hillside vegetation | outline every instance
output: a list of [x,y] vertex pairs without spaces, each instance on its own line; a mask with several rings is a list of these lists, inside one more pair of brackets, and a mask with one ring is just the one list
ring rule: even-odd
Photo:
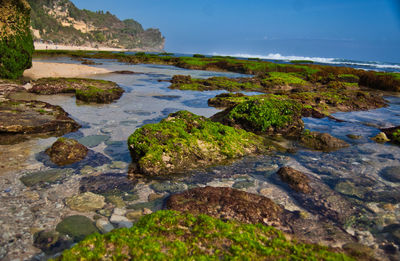
[[31,25],[35,40],[51,41],[57,44],[98,47],[108,47],[132,49],[151,51],[159,51],[163,50],[165,40],[158,29],[151,28],[146,30],[143,29],[142,25],[133,19],[121,20],[111,13],[100,11],[94,12],[84,9],[78,9],[70,0],[28,0],[32,8],[31,17]]

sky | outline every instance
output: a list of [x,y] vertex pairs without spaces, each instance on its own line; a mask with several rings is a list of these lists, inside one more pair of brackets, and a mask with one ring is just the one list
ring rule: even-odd
[[133,18],[142,24],[144,28],[159,28],[166,39],[165,50],[169,52],[182,53],[224,54],[246,54],[257,55],[280,54],[286,56],[296,56],[338,58],[366,61],[400,62],[400,0],[111,0],[71,0],[78,7],[95,11],[100,10],[109,11],[121,19]]

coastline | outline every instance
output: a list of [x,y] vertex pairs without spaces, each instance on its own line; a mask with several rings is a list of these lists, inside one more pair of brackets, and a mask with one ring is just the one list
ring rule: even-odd
[[102,68],[98,68],[86,65],[76,64],[55,63],[32,61],[32,67],[24,72],[23,76],[30,79],[35,80],[40,78],[55,77],[80,77],[93,75],[110,73],[112,71]]

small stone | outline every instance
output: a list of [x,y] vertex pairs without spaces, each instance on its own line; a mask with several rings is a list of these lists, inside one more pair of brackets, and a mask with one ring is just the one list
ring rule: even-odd
[[153,211],[147,208],[144,208],[143,210],[143,214],[146,215],[152,214],[153,212]]
[[107,233],[113,230],[114,228],[114,227],[108,220],[102,219],[100,219],[96,221],[96,227],[103,233]]
[[391,182],[400,183],[400,166],[390,166],[392,167],[387,167],[383,169],[380,173],[381,176],[385,179]]
[[148,201],[153,201],[161,198],[165,195],[156,193],[151,193],[148,197]]
[[349,134],[345,136],[349,137],[348,138],[356,140],[360,139],[363,137],[361,135]]
[[117,215],[113,214],[110,219],[110,222],[117,225],[119,229],[120,228],[129,228],[133,226],[133,224],[129,219],[124,216]]
[[52,146],[44,152],[50,157],[51,161],[59,166],[63,166],[71,164],[78,162],[82,160],[86,157],[88,153],[88,149],[86,147],[75,140],[62,137],[57,140]]
[[305,174],[290,167],[282,167],[277,173],[282,181],[286,183],[290,186],[290,188],[296,191],[297,192],[308,194],[312,192],[312,187],[308,184],[310,183],[310,179]]
[[126,217],[130,220],[136,220],[141,219],[139,218],[143,216],[143,211],[141,210],[134,210],[136,211],[131,211],[126,214]]
[[82,240],[87,236],[94,233],[98,232],[98,230],[91,220],[87,217],[78,215],[73,215],[75,216],[70,216],[63,219],[56,227],[56,231],[57,231],[62,234],[68,235],[73,238],[75,242],[78,242]]
[[395,206],[394,208],[393,204],[388,203],[386,204],[385,204],[382,206],[384,210],[390,211],[394,211],[395,210]]
[[40,249],[46,253],[49,254],[53,254],[61,251],[67,248],[73,243],[69,241],[62,237],[59,232],[55,231],[40,231],[34,234],[34,246]]
[[109,196],[107,196],[106,200],[107,202],[112,204],[116,207],[118,208],[122,208],[126,206],[126,204],[121,197],[113,195]]
[[113,212],[109,209],[101,209],[97,211],[96,212],[100,215],[101,215],[105,217],[111,217],[112,213]]
[[370,139],[378,143],[385,143],[389,141],[390,141],[390,138],[389,140],[384,132],[380,132],[379,134],[372,138]]
[[125,209],[115,208],[113,211],[113,215],[122,216],[124,216],[126,212],[126,211]]
[[71,197],[66,199],[66,204],[70,209],[82,212],[86,212],[93,211],[103,208],[105,204],[104,200],[106,199],[103,196],[99,195],[89,192],[85,192],[85,193]]
[[40,199],[40,195],[36,192],[32,191],[26,191],[25,193],[24,191],[24,196],[31,201],[38,201]]

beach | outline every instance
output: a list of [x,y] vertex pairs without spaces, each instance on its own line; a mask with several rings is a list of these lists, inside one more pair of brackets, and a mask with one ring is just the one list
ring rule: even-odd
[[86,65],[74,64],[70,64],[50,62],[43,62],[33,61],[31,69],[25,71],[23,75],[24,77],[29,78],[35,80],[40,78],[51,77],[80,77],[93,75],[110,73],[111,71],[102,68],[98,68]]

